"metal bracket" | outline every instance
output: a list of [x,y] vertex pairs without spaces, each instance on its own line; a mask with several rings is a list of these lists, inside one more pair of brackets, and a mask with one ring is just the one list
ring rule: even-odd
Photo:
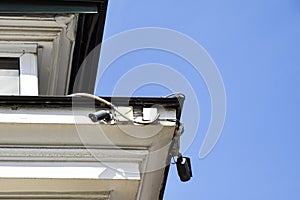
[[179,153],[180,145],[180,138],[184,131],[184,124],[182,123],[181,122],[176,130],[175,128],[175,131],[171,147],[170,152],[170,154],[172,157],[182,155]]

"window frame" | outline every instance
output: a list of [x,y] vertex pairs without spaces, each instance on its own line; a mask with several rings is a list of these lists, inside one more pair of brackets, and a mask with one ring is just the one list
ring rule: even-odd
[[37,44],[27,44],[5,43],[0,43],[0,57],[6,57],[19,58],[19,95],[28,96],[38,96],[39,92],[38,81],[38,74],[37,51]]

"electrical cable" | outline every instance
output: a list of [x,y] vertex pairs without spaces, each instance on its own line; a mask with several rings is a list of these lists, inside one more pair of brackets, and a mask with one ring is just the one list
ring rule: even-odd
[[182,93],[178,92],[174,92],[174,93],[169,94],[165,96],[163,96],[163,98],[167,98],[176,97],[180,97],[180,96],[184,98],[185,98],[185,95]]

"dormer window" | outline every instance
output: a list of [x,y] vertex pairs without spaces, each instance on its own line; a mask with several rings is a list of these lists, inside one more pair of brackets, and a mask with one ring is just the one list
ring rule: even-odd
[[0,57],[1,61],[4,65],[14,63],[14,68],[3,66],[0,69],[0,95],[29,95],[27,96],[45,95],[49,96],[56,95],[65,95],[76,92],[84,92],[93,93],[94,89],[98,65],[99,55],[93,57],[93,61],[81,67],[83,62],[87,56],[95,47],[101,43],[107,3],[106,1],[57,1],[53,2],[45,1],[12,1],[0,3]]
[[[19,94],[32,96],[37,95],[62,95],[66,94],[68,81],[71,68],[72,54],[75,43],[75,39],[77,19],[76,15],[33,15],[15,16],[11,15],[9,16],[0,16],[0,24],[1,28],[0,35],[0,41],[7,40],[10,42],[4,43],[0,43],[0,57],[18,58],[20,63],[19,67],[20,81]],[[7,94],[16,94],[16,91],[9,93]]]

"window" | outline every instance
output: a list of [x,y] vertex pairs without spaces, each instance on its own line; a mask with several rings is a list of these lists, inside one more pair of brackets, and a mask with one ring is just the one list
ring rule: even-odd
[[39,92],[38,87],[37,57],[37,44],[27,44],[5,43],[0,43],[0,95],[20,95],[37,96]]
[[[75,44],[77,21],[77,14],[37,14],[33,15],[27,14],[25,15],[0,15],[0,24],[1,28],[0,35],[0,41],[9,41],[8,43],[0,42],[0,58],[19,58],[20,72],[20,88],[19,95],[64,95],[68,93],[68,86],[70,77],[72,62],[72,57]],[[0,95],[5,94],[0,91]],[[13,94],[12,90],[9,94]]]

